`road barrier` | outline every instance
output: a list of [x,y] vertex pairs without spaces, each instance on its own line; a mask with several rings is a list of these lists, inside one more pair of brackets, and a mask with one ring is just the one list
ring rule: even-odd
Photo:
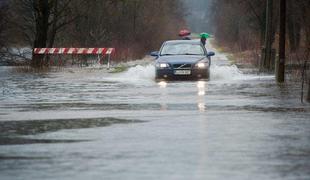
[[108,68],[110,68],[110,62],[111,56],[114,52],[115,54],[115,48],[34,48],[33,53],[39,55],[98,55],[98,62],[100,62],[100,55],[104,56],[107,55],[108,57]]

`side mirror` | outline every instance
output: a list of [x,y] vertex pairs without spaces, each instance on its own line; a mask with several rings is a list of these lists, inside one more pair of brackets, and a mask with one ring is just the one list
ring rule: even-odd
[[208,52],[207,55],[207,57],[210,57],[215,55],[215,53],[213,52]]
[[152,51],[150,55],[154,57],[158,57],[159,56],[159,52],[158,51],[154,51],[153,53]]

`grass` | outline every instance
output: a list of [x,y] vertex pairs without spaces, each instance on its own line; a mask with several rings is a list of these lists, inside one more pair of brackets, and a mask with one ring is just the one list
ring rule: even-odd
[[118,66],[116,67],[115,67],[112,69],[113,70],[108,73],[120,73],[125,71],[129,68],[125,66]]
[[210,39],[210,43],[211,43],[213,47],[215,47],[218,52],[223,53],[226,55],[231,64],[234,64],[238,66],[238,67],[251,68],[257,68],[258,66],[259,58],[260,58],[258,53],[257,55],[257,50],[238,51],[235,51],[226,46],[221,46],[214,40],[216,39]]
[[232,64],[236,64],[237,63],[236,56],[233,54],[227,54],[226,56],[230,62]]

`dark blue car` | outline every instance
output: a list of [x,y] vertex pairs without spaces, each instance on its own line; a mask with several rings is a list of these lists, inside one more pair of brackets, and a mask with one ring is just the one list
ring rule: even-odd
[[159,52],[153,52],[150,54],[156,58],[156,80],[207,80],[210,78],[210,74],[211,56],[215,56],[215,52],[207,52],[206,48],[203,46],[199,40],[174,40],[172,41],[168,41],[163,44]]

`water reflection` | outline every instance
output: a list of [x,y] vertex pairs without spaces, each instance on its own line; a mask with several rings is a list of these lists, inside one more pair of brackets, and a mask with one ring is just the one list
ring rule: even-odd
[[204,112],[206,109],[205,104],[206,106],[205,102],[205,98],[206,86],[206,82],[204,81],[199,81],[197,82],[198,96],[197,105],[198,109],[200,112]]
[[168,110],[168,106],[166,101],[167,95],[167,85],[168,83],[164,81],[162,81],[158,83],[160,90],[161,88],[160,100],[161,98],[160,103],[161,101],[160,106],[160,110],[162,111],[166,111]]
[[162,88],[166,88],[167,86],[167,82],[163,81],[162,81],[158,83],[159,87]]

